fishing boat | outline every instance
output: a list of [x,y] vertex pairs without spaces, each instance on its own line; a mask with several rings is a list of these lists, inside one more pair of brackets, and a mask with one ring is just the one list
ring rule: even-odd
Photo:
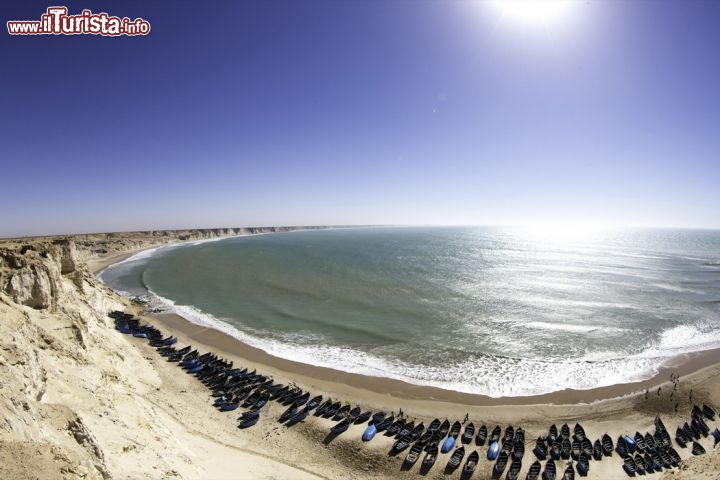
[[410,450],[407,455],[403,463],[405,468],[409,468],[413,466],[418,460],[423,449],[423,447],[420,443],[415,443]]
[[635,462],[633,458],[633,457],[629,456],[624,457],[623,459],[624,465],[623,463],[623,468],[628,476],[635,476],[636,472],[637,471]]
[[459,421],[455,421],[452,426],[450,430],[449,435],[454,437],[456,438],[459,436],[462,426],[460,422]]
[[378,423],[373,422],[373,423],[377,428],[377,432],[381,432],[388,429],[389,426],[393,424],[394,420],[395,422],[394,416],[390,416],[385,418],[381,421]]
[[422,469],[425,471],[429,470],[435,463],[438,457],[438,448],[437,444],[430,444],[426,449],[426,454],[423,460],[422,465]]
[[479,462],[479,454],[475,449],[468,457],[466,462],[463,468],[463,473],[467,476],[472,475],[476,468]]
[[542,468],[542,466],[540,462],[536,460],[530,467],[526,476],[526,480],[539,480],[540,473]]
[[452,436],[448,436],[443,443],[441,449],[441,453],[446,453],[448,452],[455,446],[456,438]]
[[495,460],[500,452],[500,446],[498,442],[496,441],[492,441],[494,442],[491,442],[488,448],[487,455],[487,459],[490,460]]
[[442,423],[439,429],[439,434],[440,438],[444,438],[448,433],[450,429],[450,423],[448,419],[445,419]]
[[575,480],[575,470],[572,464],[568,464],[565,470],[563,475],[562,480]]
[[692,445],[692,447],[691,451],[693,455],[701,455],[706,453],[706,451],[702,445],[694,441]]
[[574,427],[574,434],[575,438],[582,442],[582,440],[586,438],[586,435],[583,427],[578,423],[576,423]]
[[461,440],[463,444],[469,444],[472,440],[474,436],[475,432],[475,427],[473,423],[472,422],[467,425],[466,426],[461,437]]
[[465,450],[463,446],[461,446],[454,451],[445,468],[450,471],[454,470],[458,468],[465,454]]
[[556,469],[555,462],[551,459],[546,462],[545,467],[542,474],[542,480],[556,480]]
[[475,439],[475,444],[478,446],[483,446],[485,443],[487,436],[487,429],[486,425],[483,424],[478,430]]
[[362,438],[363,441],[367,442],[372,440],[378,431],[376,425],[372,424],[370,424],[365,430],[363,433]]
[[335,435],[338,435],[348,430],[349,426],[350,426],[351,422],[346,419],[344,419],[332,427],[331,428],[331,433]]
[[390,455],[396,455],[408,448],[411,442],[410,435],[405,436],[400,438],[395,442],[391,448]]
[[489,443],[498,442],[500,438],[501,432],[502,432],[501,427],[496,425],[493,429],[490,436]]
[[557,439],[558,435],[558,430],[556,425],[552,424],[549,428],[547,438],[549,442],[553,442]]
[[519,476],[520,471],[522,467],[522,463],[520,459],[516,458],[512,460],[510,467],[506,476],[506,480],[517,480]]

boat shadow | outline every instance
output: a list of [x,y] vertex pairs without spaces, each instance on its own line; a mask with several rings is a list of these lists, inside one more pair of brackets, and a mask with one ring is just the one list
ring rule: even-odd
[[331,443],[340,435],[330,431],[322,441],[323,445],[327,446],[331,444]]
[[427,476],[430,471],[434,465],[435,464],[430,465],[422,464],[418,472],[420,476]]

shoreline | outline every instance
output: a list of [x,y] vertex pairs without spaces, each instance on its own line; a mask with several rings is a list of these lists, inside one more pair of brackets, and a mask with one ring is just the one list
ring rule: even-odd
[[434,401],[472,406],[500,406],[567,405],[588,404],[635,395],[644,395],[645,390],[653,390],[671,384],[669,380],[671,373],[680,375],[681,380],[705,369],[717,366],[720,370],[720,349],[689,353],[668,359],[655,376],[643,381],[616,384],[584,390],[568,389],[537,395],[505,397],[492,397],[485,395],[460,392],[437,387],[418,385],[396,379],[359,374],[304,363],[275,356],[218,330],[198,325],[175,313],[148,314],[174,335],[180,333],[192,343],[201,343],[220,355],[244,360],[258,366],[258,370],[271,370],[295,377],[303,377],[305,383],[334,383],[359,389],[398,400]]
[[[393,378],[360,374],[305,363],[276,356],[216,329],[198,325],[174,312],[147,315],[161,323],[174,334],[180,332],[189,340],[202,343],[217,353],[236,357],[273,371],[302,376],[310,385],[315,381],[339,384],[329,390],[342,391],[337,386],[351,386],[379,395],[385,395],[398,400],[435,401],[472,406],[520,406],[543,405],[570,405],[589,404],[631,396],[644,395],[645,391],[669,385],[671,373],[679,375],[681,379],[715,365],[720,371],[720,348],[683,354],[667,358],[653,376],[645,380],[603,386],[590,389],[568,389],[535,395],[493,397],[477,393],[467,393],[431,386],[419,385]],[[189,241],[139,248],[102,257],[87,262],[92,274],[97,278],[102,271],[112,265],[123,261],[143,251],[198,241]],[[221,238],[233,238],[240,235]]]

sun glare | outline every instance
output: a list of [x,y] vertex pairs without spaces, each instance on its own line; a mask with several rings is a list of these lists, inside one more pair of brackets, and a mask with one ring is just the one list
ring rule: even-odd
[[577,3],[577,0],[490,0],[490,4],[501,15],[502,19],[522,24],[544,26],[559,22],[569,16],[572,12]]

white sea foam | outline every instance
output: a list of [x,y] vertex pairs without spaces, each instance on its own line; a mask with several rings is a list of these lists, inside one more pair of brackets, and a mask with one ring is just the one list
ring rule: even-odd
[[[648,338],[655,339],[637,354],[609,350],[575,353],[575,358],[564,360],[522,359],[470,353],[464,358],[434,363],[405,361],[403,355],[393,355],[392,349],[371,348],[364,350],[332,345],[332,340],[317,333],[299,334],[283,334],[275,331],[272,337],[228,319],[218,318],[191,305],[179,305],[150,291],[158,302],[196,324],[221,331],[275,356],[308,364],[372,376],[393,378],[411,383],[470,393],[478,393],[495,397],[533,395],[567,389],[587,389],[642,380],[652,377],[668,358],[686,353],[720,347],[720,332],[712,328],[712,323],[675,326]],[[611,309],[634,309],[633,297],[628,297],[627,303],[612,303],[617,300],[611,296],[567,298],[550,298],[520,289],[515,285],[502,283],[498,291],[502,293],[498,301],[510,298],[514,288],[525,304],[552,306],[553,316],[544,316],[537,312],[538,318],[551,320],[525,322],[521,313],[516,321],[501,315],[500,332],[492,332],[508,350],[522,356],[529,351],[524,338],[509,327],[517,326],[549,333],[540,337],[563,337],[562,332],[580,334],[590,339],[601,338],[604,334],[630,332],[631,327],[623,328],[623,324],[613,327],[582,323],[580,317],[568,315],[569,307],[607,311]],[[633,282],[618,281],[618,277],[632,277],[653,280],[657,289],[668,287],[653,276],[631,271],[612,271],[612,277],[597,280],[605,289],[609,285],[634,287]],[[179,244],[143,251],[113,266],[145,261],[163,249],[194,245],[220,238]],[[472,293],[478,284],[464,281],[454,291]],[[552,320],[565,318],[567,323]],[[496,282],[506,282],[504,276]],[[474,327],[471,321],[467,329]]]
[[[215,317],[193,306],[181,305],[151,292],[163,304],[193,323],[221,331],[241,341],[278,357],[303,363],[371,376],[391,378],[418,385],[429,386],[461,392],[487,395],[492,397],[537,395],[565,389],[586,389],[645,380],[656,374],[665,360],[675,354],[720,346],[720,335],[700,334],[692,327],[677,327],[665,333],[659,345],[633,356],[625,356],[620,352],[600,352],[575,360],[553,362],[490,356],[471,356],[465,361],[433,366],[411,364],[395,358],[391,359],[354,349],[329,345],[316,335],[308,336],[302,335],[286,336],[279,340],[251,334],[238,328],[227,321]],[[585,328],[578,328],[579,332],[586,332]]]

